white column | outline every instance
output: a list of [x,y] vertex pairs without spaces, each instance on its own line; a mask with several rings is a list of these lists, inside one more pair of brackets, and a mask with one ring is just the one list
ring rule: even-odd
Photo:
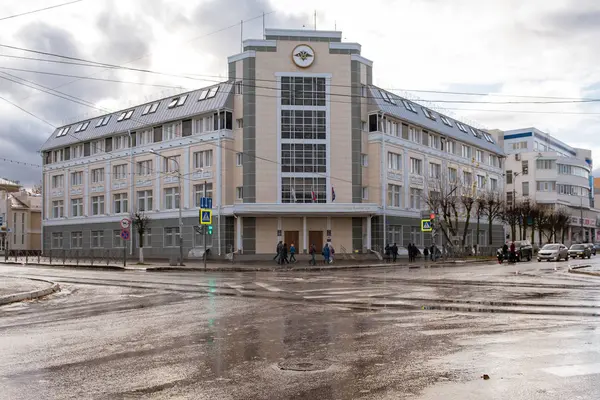
[[236,222],[237,222],[236,231],[236,245],[238,252],[239,253],[243,253],[242,229],[242,217],[237,217]]
[[367,242],[365,248],[366,246],[367,250],[371,250],[372,234],[371,222],[372,218],[373,217],[369,216],[365,219],[367,226],[367,236],[366,240]]
[[67,168],[66,167],[64,174],[64,211],[63,215],[68,218],[71,217],[71,210],[69,201],[70,195],[71,185],[69,169]]
[[[429,159],[425,154],[423,164],[423,195],[427,197],[429,190],[429,186],[427,182],[427,178],[428,179],[430,175],[429,168]],[[425,208],[427,207],[423,207],[421,208]]]
[[156,210],[161,210],[161,201],[162,197],[160,179],[161,181],[161,166],[160,162],[162,157],[156,154],[154,162],[155,178],[154,201],[154,205]]
[[184,209],[190,209],[190,182],[188,178],[190,171],[190,148],[185,148],[184,153],[183,161],[182,182],[181,182],[183,193],[181,194],[183,201],[183,205]]
[[104,180],[105,190],[105,212],[107,215],[111,215],[112,204],[112,200],[110,195],[112,182],[111,181],[111,164],[108,160],[105,165],[105,176]]
[[[404,150],[403,154],[403,158],[404,174],[403,179],[404,183],[403,188],[403,197],[404,209],[409,209],[411,204],[410,203],[410,176],[409,172],[410,168],[410,161],[408,151]],[[385,233],[385,227],[384,230]]]
[[87,166],[84,170],[83,181],[83,203],[84,201],[83,208],[83,215],[88,216],[89,214],[89,206],[91,199],[91,197],[89,191],[89,169]]
[[303,217],[303,254],[307,254],[308,252],[308,240],[307,221],[307,217]]

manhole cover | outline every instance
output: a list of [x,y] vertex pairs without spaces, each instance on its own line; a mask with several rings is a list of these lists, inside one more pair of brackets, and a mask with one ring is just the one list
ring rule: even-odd
[[277,365],[279,369],[287,371],[311,372],[316,371],[321,371],[329,368],[331,364],[325,361],[319,360],[314,361],[312,360],[286,360],[281,362]]

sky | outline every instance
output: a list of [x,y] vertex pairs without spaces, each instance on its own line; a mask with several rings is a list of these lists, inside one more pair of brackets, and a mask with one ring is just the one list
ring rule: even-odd
[[[597,131],[600,120],[600,102],[580,100],[600,98],[600,51],[600,0],[494,0],[371,0],[367,3],[336,0],[187,0],[83,0],[64,6],[12,18],[5,17],[64,3],[70,0],[30,0],[26,2],[5,1],[0,11],[0,45],[13,46],[100,62],[187,76],[194,79],[137,72],[31,60],[14,57],[59,59],[0,46],[0,176],[32,185],[41,181],[41,167],[11,163],[3,159],[38,165],[42,163],[39,149],[53,131],[52,125],[59,126],[150,100],[209,85],[227,78],[227,56],[240,52],[240,21],[244,21],[242,35],[243,39],[262,38],[263,12],[267,28],[313,29],[316,10],[316,29],[342,31],[344,41],[361,43],[363,56],[374,61],[374,84],[402,95],[408,94],[431,102],[452,116],[485,128],[507,130],[534,126],[573,146],[593,150],[595,168],[600,167],[600,142]],[[53,89],[78,100],[70,101],[23,85]],[[44,74],[40,72],[118,81],[112,82]],[[427,91],[474,93],[479,95],[460,95]]]

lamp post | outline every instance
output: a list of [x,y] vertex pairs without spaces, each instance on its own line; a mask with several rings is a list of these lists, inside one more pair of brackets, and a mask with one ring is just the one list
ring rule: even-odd
[[177,165],[178,182],[179,200],[178,210],[179,228],[179,236],[178,234],[180,259],[179,265],[184,267],[183,260],[183,238],[182,234],[183,232],[182,209],[182,176],[181,172],[180,165],[176,158],[170,158],[156,152],[155,150],[151,149],[150,153],[157,155],[163,158],[168,161],[174,161]]

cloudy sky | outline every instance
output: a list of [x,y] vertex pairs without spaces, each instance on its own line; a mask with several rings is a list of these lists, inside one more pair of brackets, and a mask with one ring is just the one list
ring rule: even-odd
[[[226,57],[240,51],[240,21],[244,20],[244,38],[262,38],[262,12],[266,13],[266,27],[273,28],[313,29],[313,12],[317,10],[317,29],[341,30],[345,40],[363,44],[363,56],[374,61],[374,80],[377,85],[403,93],[408,91],[422,99],[432,101],[456,116],[488,128],[511,129],[535,126],[574,146],[593,149],[595,166],[600,166],[600,142],[597,131],[600,121],[600,103],[580,100],[600,98],[600,51],[600,1],[594,0],[395,0],[371,0],[367,3],[336,0],[188,0],[83,0],[66,6],[12,18],[5,17],[66,2],[70,0],[30,0],[25,2],[5,1],[0,11],[0,45],[14,46],[101,62],[188,76],[194,79],[18,58],[59,59],[0,46],[0,97],[10,101],[53,125],[57,126],[184,90],[208,85],[225,77],[227,69]],[[37,151],[54,129],[0,98],[0,157],[39,165],[42,159]],[[41,169],[0,160],[0,176],[19,180],[29,185],[40,181]],[[30,86],[41,85],[78,99],[72,102],[15,82]],[[455,95],[425,91],[477,93],[482,95]],[[95,80],[44,74],[38,72],[104,79]]]

